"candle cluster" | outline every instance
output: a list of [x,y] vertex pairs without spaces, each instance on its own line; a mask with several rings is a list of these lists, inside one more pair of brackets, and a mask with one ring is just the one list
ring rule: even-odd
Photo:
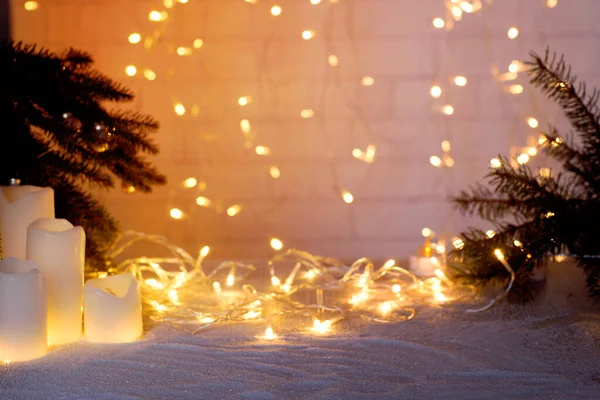
[[[152,319],[178,325],[194,332],[216,323],[226,321],[264,321],[268,328],[263,338],[275,338],[274,329],[283,316],[295,317],[295,321],[309,319],[307,332],[321,334],[333,331],[337,322],[353,317],[372,322],[401,322],[414,318],[418,306],[447,304],[472,293],[472,288],[459,287],[450,281],[440,266],[432,271],[431,276],[420,278],[391,259],[378,268],[368,258],[361,258],[349,266],[333,258],[319,257],[303,251],[290,249],[276,253],[263,268],[240,262],[226,261],[219,264],[209,272],[205,270],[203,264],[210,251],[206,245],[195,258],[183,249],[172,244],[165,237],[135,232],[126,232],[112,252],[109,273],[131,273],[138,279],[142,292],[142,298]],[[169,257],[139,257],[116,261],[127,249],[140,242],[148,242],[170,252]]]
[[85,235],[83,228],[73,225],[65,219],[55,218],[54,205],[54,193],[52,189],[20,184],[19,180],[13,180],[10,186],[0,186],[0,236],[2,240],[2,259],[0,263],[0,359],[7,361],[24,361],[44,356],[48,350],[48,346],[66,344],[79,340],[83,333],[83,309],[85,313],[85,334],[88,340],[98,342],[123,342],[136,340],[142,333],[141,301],[137,282],[128,274],[86,282],[84,295]]

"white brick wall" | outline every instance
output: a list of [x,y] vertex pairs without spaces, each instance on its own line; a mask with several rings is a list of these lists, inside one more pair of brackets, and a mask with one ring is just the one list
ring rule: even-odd
[[[163,150],[156,161],[171,183],[148,196],[115,192],[98,194],[126,228],[164,234],[190,251],[205,243],[213,246],[215,258],[260,258],[269,255],[268,237],[278,236],[289,246],[347,259],[366,256],[378,259],[409,256],[420,243],[420,229],[426,226],[438,231],[451,226],[456,232],[470,222],[450,214],[446,197],[483,177],[490,158],[532,140],[536,133],[524,124],[525,116],[535,115],[543,127],[549,122],[560,122],[560,113],[528,87],[524,75],[519,78],[526,91],[518,97],[503,92],[490,73],[494,65],[504,72],[512,59],[525,59],[530,49],[542,53],[547,45],[565,54],[578,73],[591,84],[598,82],[599,2],[592,0],[560,0],[556,9],[545,8],[545,0],[502,0],[486,6],[479,14],[467,15],[450,31],[433,29],[432,18],[445,15],[444,0],[341,0],[313,5],[307,0],[258,1],[254,5],[241,0],[190,0],[171,9],[162,42],[152,52],[126,41],[134,30],[148,36],[158,25],[147,20],[148,12],[162,2],[145,0],[40,0],[38,11],[25,12],[22,1],[13,1],[15,38],[55,49],[71,46],[87,50],[95,56],[98,69],[130,86],[138,96],[132,108],[155,115],[163,125],[157,137]],[[204,195],[225,205],[242,204],[245,210],[233,218],[194,205],[197,189],[183,189],[180,182],[191,175],[208,184]],[[262,158],[245,148],[239,121],[248,118],[257,136],[256,144],[269,145],[273,155]],[[437,169],[428,164],[430,155],[441,155],[440,141],[450,139],[456,164],[452,170]],[[151,67],[157,74],[157,81],[147,82],[139,75],[130,79],[123,73],[126,64]],[[376,162],[370,166],[351,157],[352,148],[365,148],[370,142],[377,145]],[[174,55],[175,46],[188,45],[199,36],[205,45],[190,58]],[[170,207],[179,207],[187,213],[187,219],[178,222],[167,217]],[[445,88],[441,99],[433,100],[427,92],[436,80]],[[453,87],[447,79],[460,73],[470,80],[465,88]],[[340,186],[354,193],[355,203],[344,204],[337,191]],[[455,115],[445,117],[437,110],[446,102],[455,106]],[[182,102],[189,112],[181,118],[173,113],[173,103]],[[521,28],[517,40],[509,40],[505,34],[512,24]],[[236,104],[238,96],[251,95],[253,102],[244,109]],[[275,180],[267,174],[270,164],[279,166],[282,178]],[[305,42],[300,35],[304,29],[314,29],[317,38]],[[338,54],[340,66],[333,69],[326,60],[329,53]],[[301,109],[315,109],[314,119],[300,119]],[[273,17],[268,10],[276,3],[283,8],[282,16]],[[362,76],[374,76],[374,87],[361,86]],[[190,114],[193,105],[200,107],[197,117]]]

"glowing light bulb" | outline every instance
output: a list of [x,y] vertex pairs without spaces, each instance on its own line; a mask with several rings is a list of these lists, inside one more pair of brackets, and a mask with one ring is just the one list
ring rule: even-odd
[[333,55],[333,54],[328,56],[328,61],[331,66],[335,66],[339,65],[339,59],[337,55]]
[[138,33],[133,33],[129,35],[128,38],[129,43],[135,44],[140,42],[141,40],[141,35]]
[[209,253],[210,251],[210,247],[208,246],[203,246],[200,252],[200,256],[202,257],[206,257]]
[[193,177],[188,177],[183,183],[184,187],[188,188],[192,188],[196,186],[198,182],[197,183],[197,179]]
[[558,4],[558,0],[546,0],[546,6],[549,8],[553,8]]
[[164,0],[163,3],[164,7],[167,8],[172,8],[174,5],[174,0]]
[[192,54],[192,52],[191,48],[183,46],[181,46],[176,49],[176,53],[180,56],[187,56]]
[[302,32],[302,38],[305,40],[309,40],[313,38],[314,36],[314,32],[310,30],[306,30]]
[[126,65],[125,71],[126,75],[131,76],[135,76],[137,72],[137,68],[133,65],[128,65],[127,67]]
[[349,192],[345,190],[341,192],[343,201],[347,203],[347,204],[351,204],[354,200],[354,199],[353,195]]
[[444,152],[449,152],[451,150],[451,146],[449,141],[446,140],[441,143],[441,147]]
[[490,163],[491,167],[496,168],[500,168],[502,164],[500,160],[497,158],[492,158],[490,161]]
[[128,186],[125,190],[126,193],[134,193],[136,190],[134,186],[130,185],[131,186]]
[[462,87],[463,87],[467,84],[467,80],[466,77],[462,76],[457,76],[454,78],[454,82],[457,86]]
[[445,25],[445,21],[441,18],[438,17],[433,19],[432,23],[434,27],[440,29],[444,27]]
[[464,241],[460,238],[457,237],[452,240],[452,245],[457,249],[462,249],[464,246]]
[[161,12],[154,10],[149,13],[148,17],[150,21],[157,22],[164,21],[168,16],[168,15],[165,11]]
[[449,105],[445,105],[443,108],[443,113],[447,115],[452,115],[454,113],[454,109],[453,106]]
[[495,249],[494,251],[494,255],[496,256],[498,260],[504,260],[504,256],[500,249]]
[[430,91],[430,95],[434,98],[438,98],[441,96],[442,92],[441,86],[435,85],[431,87]]
[[244,96],[238,98],[238,104],[241,106],[245,106],[249,104],[251,100],[250,97]]
[[519,31],[518,28],[513,26],[508,30],[507,35],[509,39],[514,39],[519,35]]
[[279,278],[275,276],[272,276],[271,279],[271,284],[276,287],[279,287],[281,284],[281,282]]
[[279,168],[275,166],[271,166],[269,170],[270,176],[274,179],[278,179],[280,176],[280,172]]
[[283,243],[280,239],[276,238],[271,238],[270,241],[270,245],[273,249],[278,251],[282,249],[283,247]]
[[233,273],[229,273],[226,279],[226,285],[230,287],[234,285],[235,281],[235,277]]
[[314,5],[316,5],[320,3],[322,1],[320,0],[310,0],[310,3]]
[[523,165],[527,163],[530,159],[529,155],[524,153],[522,154],[520,154],[517,158],[517,162],[521,165]]
[[240,126],[241,130],[245,133],[249,133],[251,131],[251,127],[250,122],[246,119],[244,119],[240,121]]
[[522,241],[521,243],[519,240],[514,240],[514,242],[513,242],[516,247],[523,247]]
[[264,338],[268,340],[272,340],[277,338],[277,335],[276,335],[271,327],[267,327],[265,333]]
[[259,145],[260,146],[256,146],[255,151],[256,154],[258,155],[265,156],[270,154],[270,148],[265,146]]
[[282,9],[280,6],[276,5],[271,8],[271,13],[273,16],[277,16],[281,15]]
[[200,49],[203,45],[203,40],[198,38],[194,40],[192,45],[194,49]]
[[470,13],[474,11],[474,8],[472,4],[467,1],[462,1],[464,2],[460,3],[460,8],[466,13]]
[[243,208],[239,205],[232,205],[234,206],[230,206],[226,211],[226,212],[228,216],[232,217],[240,213],[242,209]]
[[393,259],[389,259],[383,264],[383,268],[389,268],[393,267],[396,263],[397,262]]
[[424,227],[421,232],[422,236],[427,238],[431,236],[433,232],[432,231],[430,228]]
[[174,110],[176,114],[180,116],[184,115],[186,111],[185,107],[180,103],[178,103],[174,105]]
[[523,86],[519,84],[514,84],[516,85],[511,85],[509,88],[509,92],[512,94],[521,94],[524,90]]
[[490,230],[486,231],[486,236],[489,238],[493,238],[495,236],[495,232],[493,230]]
[[300,114],[302,118],[307,119],[312,118],[314,115],[314,111],[311,109],[303,109]]
[[196,204],[203,207],[207,207],[210,206],[211,202],[209,199],[203,196],[198,196],[196,199]]
[[451,12],[453,16],[456,21],[460,21],[462,18],[462,14],[463,12],[460,7],[456,6],[454,6],[451,8]]
[[429,162],[430,160],[431,165],[437,167],[441,166],[442,162],[442,160],[437,156],[431,156]]
[[538,151],[535,147],[528,147],[527,150],[527,154],[532,157],[537,155]]
[[445,253],[446,249],[444,245],[443,244],[439,244],[437,245],[436,246],[436,251],[440,254],[441,254]]
[[366,76],[362,78],[362,82],[361,80],[363,86],[372,86],[374,83],[374,78],[369,76]]
[[310,280],[314,279],[316,275],[314,271],[312,269],[308,271],[307,271],[305,275],[306,279]]
[[37,9],[39,5],[37,1],[26,1],[24,4],[24,6],[25,10],[29,11],[33,11]]
[[184,4],[188,3],[188,0],[178,0],[179,3]]
[[538,120],[532,117],[528,117],[530,118],[527,118],[527,123],[530,127],[535,129],[536,128],[540,125],[539,124]]
[[184,214],[180,209],[176,208],[172,208],[169,213],[171,217],[171,218],[175,219],[179,219],[178,220],[183,218]]
[[512,73],[517,73],[521,69],[521,65],[520,61],[516,60],[514,60],[509,64],[508,71]]
[[143,75],[147,80],[152,81],[156,79],[156,73],[153,71],[149,69],[145,69],[143,73]]
[[401,286],[398,284],[394,284],[392,287],[392,291],[397,294],[401,292]]

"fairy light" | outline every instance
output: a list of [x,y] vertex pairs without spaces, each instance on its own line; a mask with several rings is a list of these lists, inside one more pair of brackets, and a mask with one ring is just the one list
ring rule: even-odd
[[551,170],[548,168],[540,168],[539,173],[540,176],[544,178],[549,178],[551,175]]
[[229,273],[227,276],[226,282],[226,286],[230,287],[234,285],[235,281],[235,275],[233,273]]
[[281,250],[283,247],[283,243],[280,239],[276,238],[271,238],[270,240],[270,244],[271,248],[277,251]]
[[310,0],[310,2],[312,5],[316,5],[322,2],[320,1],[322,0]]
[[242,119],[244,120],[241,120],[240,125],[241,130],[245,133],[249,133],[251,130],[251,126],[250,122],[246,119]]
[[274,333],[273,328],[269,327],[267,327],[265,331],[264,339],[271,340],[278,338],[276,337],[278,336]]
[[251,100],[251,98],[246,96],[243,96],[238,98],[238,104],[243,107],[249,104]]
[[378,307],[380,313],[385,316],[389,314],[392,311],[393,307],[391,302],[382,302],[384,303],[380,303]]
[[331,321],[327,320],[323,321],[318,320],[320,319],[315,319],[313,323],[313,325],[312,330],[317,333],[319,334],[323,334],[328,333],[331,329]]
[[460,4],[460,8],[466,13],[472,13],[474,10],[474,8],[472,4],[467,1],[462,1]]
[[514,39],[519,35],[519,31],[518,28],[513,26],[508,30],[507,35],[509,39]]
[[171,217],[172,218],[178,220],[183,218],[184,214],[180,209],[176,208],[172,208],[169,213]]
[[174,5],[174,0],[164,0],[163,3],[164,7],[167,8],[172,8]]
[[168,15],[165,11],[161,12],[154,10],[150,12],[148,16],[148,19],[153,22],[159,22],[163,21],[167,19]]
[[134,44],[136,44],[140,42],[141,40],[141,35],[138,33],[133,33],[129,35],[128,38],[129,43]]
[[203,45],[203,40],[199,38],[195,39],[194,40],[192,46],[196,50],[201,48]]
[[444,114],[448,115],[448,116],[453,114],[454,112],[454,107],[451,105],[445,105],[442,110]]
[[303,109],[300,114],[302,118],[307,119],[312,118],[314,115],[314,111],[311,109]]
[[517,60],[513,60],[509,65],[508,70],[512,73],[516,73],[522,70],[522,64],[521,62]]
[[273,16],[277,16],[281,15],[282,11],[282,8],[280,6],[276,5],[275,5],[270,9],[271,13]]
[[558,4],[558,0],[546,0],[546,6],[549,8],[554,8]]
[[456,6],[452,6],[454,7],[451,7],[451,11],[453,18],[457,21],[461,21],[463,12],[460,7]]
[[242,206],[240,205],[233,205],[229,207],[228,207],[226,211],[227,215],[231,217],[238,215],[241,211],[242,210]]
[[373,86],[374,84],[374,78],[369,76],[364,76],[366,77],[363,77],[361,82],[363,86]]
[[430,160],[431,165],[432,165],[435,167],[440,167],[442,163],[442,161],[440,157],[436,156],[431,156],[429,162]]
[[330,66],[334,67],[339,65],[339,59],[337,55],[332,54],[328,56],[328,62]]
[[422,229],[421,233],[423,237],[427,238],[431,237],[433,232],[431,232],[433,231],[429,228],[426,227]]
[[211,205],[211,201],[207,198],[203,196],[198,196],[196,199],[196,204],[199,206],[204,207],[208,207]]
[[514,240],[514,242],[513,242],[516,247],[523,247],[522,241],[521,243],[519,240]]
[[181,46],[176,49],[176,53],[180,56],[188,56],[192,54],[192,49],[188,47],[185,46]]
[[457,237],[452,239],[452,243],[453,247],[460,250],[460,249],[464,248],[464,241],[460,238]]
[[135,76],[137,72],[137,68],[133,65],[128,65],[127,67],[126,65],[125,71],[126,75],[131,76]]
[[496,158],[492,158],[490,161],[490,165],[491,167],[496,169],[501,167],[502,165],[500,159]]
[[527,154],[525,153],[518,155],[517,160],[518,164],[523,165],[527,163],[530,159],[530,156]]
[[32,11],[37,10],[39,5],[37,1],[26,1],[24,4],[24,6],[25,10],[30,11]]
[[430,91],[430,95],[434,98],[438,98],[441,96],[442,92],[441,86],[435,85],[431,87]]
[[262,156],[266,156],[270,154],[270,148],[266,146],[260,145],[255,147],[255,153],[258,155]]
[[510,85],[509,87],[509,91],[511,94],[515,94],[515,95],[523,93],[524,89],[522,85],[518,84],[514,84],[516,85]]
[[538,153],[538,152],[537,148],[533,147],[528,147],[526,150],[528,155],[532,157],[536,156]]
[[302,32],[302,38],[305,40],[309,40],[313,38],[314,36],[314,32],[310,30],[306,30]]
[[281,175],[279,168],[275,166],[271,166],[269,169],[269,173],[272,178],[274,179],[278,179]]
[[353,203],[354,199],[354,197],[349,191],[345,190],[344,189],[341,193],[342,198],[345,203],[349,204]]
[[441,18],[437,17],[433,19],[432,24],[434,27],[439,29],[444,28],[445,24],[445,21]]
[[144,69],[143,75],[147,80],[152,81],[156,79],[156,73],[150,69]]
[[495,231],[491,230],[487,230],[486,232],[486,236],[491,239],[492,238],[496,235]]
[[398,284],[393,284],[391,290],[392,288],[392,292],[398,294],[401,292],[401,286]]
[[467,80],[466,77],[462,76],[457,76],[454,78],[454,82],[457,86],[462,87],[463,87],[467,84]]
[[535,129],[536,128],[539,126],[539,123],[537,119],[533,117],[528,117],[527,119],[527,123],[530,127]]
[[174,110],[177,115],[181,116],[185,114],[186,110],[183,104],[179,103],[176,103],[174,106]]
[[187,188],[192,188],[196,186],[198,182],[196,178],[192,177],[188,177],[190,178],[185,179],[183,183],[183,186]]
[[441,146],[443,151],[445,152],[449,152],[451,150],[451,146],[449,141],[445,140],[446,141],[442,141]]

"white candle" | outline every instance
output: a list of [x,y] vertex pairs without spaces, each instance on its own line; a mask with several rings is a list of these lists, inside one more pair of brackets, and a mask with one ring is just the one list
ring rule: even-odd
[[54,191],[50,188],[45,188],[27,185],[22,186],[17,185],[13,186],[0,186],[0,237],[2,241],[2,255],[4,258],[13,257],[24,259],[26,258],[27,227],[34,221],[40,218],[54,218]]
[[438,257],[411,256],[409,260],[409,267],[412,273],[419,277],[431,277],[435,275],[435,270],[440,268],[440,262]]
[[27,242],[27,258],[34,261],[43,275],[46,283],[48,294],[48,343],[52,345],[69,343],[78,340],[82,333],[82,307],[83,285],[85,254],[85,234],[83,228],[74,226],[68,221],[64,219],[43,218],[35,221],[28,227]]
[[143,332],[141,298],[138,283],[131,274],[127,273],[103,278],[87,280],[84,289],[84,318],[85,336],[90,341],[104,343],[123,343],[136,341],[141,337]]
[[43,277],[33,262],[10,257],[0,261],[0,360],[25,361],[40,357],[47,353],[47,299]]

